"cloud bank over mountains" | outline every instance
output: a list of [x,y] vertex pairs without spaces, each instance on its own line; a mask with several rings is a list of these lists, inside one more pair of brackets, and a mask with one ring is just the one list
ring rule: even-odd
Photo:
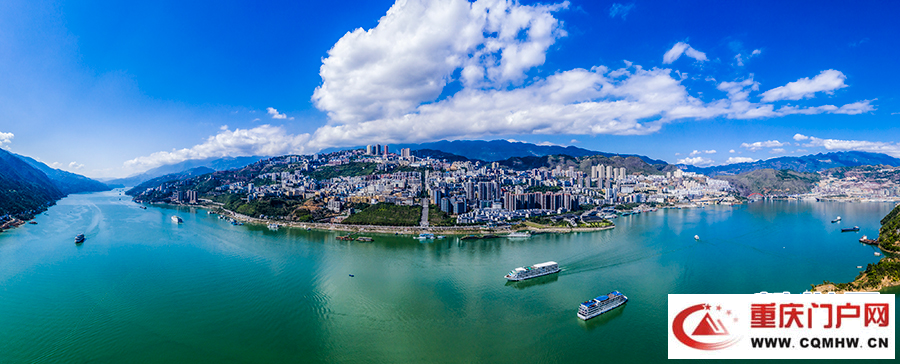
[[[808,99],[846,87],[846,76],[838,70],[825,70],[812,78],[805,77],[758,94],[760,87],[751,74],[740,80],[719,83],[717,88],[724,93],[721,98],[706,102],[688,90],[679,71],[668,68],[646,68],[625,60],[625,67],[615,68],[604,65],[588,65],[539,77],[536,72],[557,40],[568,35],[556,14],[569,8],[569,2],[529,5],[503,0],[408,0],[396,2],[374,28],[351,30],[336,42],[320,67],[321,85],[314,90],[311,102],[328,116],[328,123],[310,134],[288,135],[282,126],[263,125],[247,130],[225,130],[194,147],[152,154],[125,162],[127,168],[138,170],[190,159],[222,156],[312,153],[325,148],[358,145],[370,142],[401,143],[525,134],[643,135],[657,132],[667,124],[680,121],[717,118],[734,119],[772,118],[795,114],[859,114],[875,110],[870,99],[847,104],[810,106],[776,105],[778,101]],[[663,64],[677,65],[682,54],[698,62],[708,61],[706,54],[681,41],[663,54]],[[278,121],[287,118],[270,107],[269,114]]]

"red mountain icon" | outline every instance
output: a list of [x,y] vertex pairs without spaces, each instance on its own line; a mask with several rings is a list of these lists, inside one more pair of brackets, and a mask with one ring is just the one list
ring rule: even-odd
[[728,335],[729,333],[720,320],[714,321],[711,317],[709,313],[707,312],[692,334],[693,335]]

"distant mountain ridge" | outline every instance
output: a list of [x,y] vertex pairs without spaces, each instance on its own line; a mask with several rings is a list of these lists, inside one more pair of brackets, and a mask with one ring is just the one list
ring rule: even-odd
[[852,167],[864,165],[881,165],[900,166],[900,159],[889,156],[885,154],[854,151],[842,152],[821,153],[797,157],[782,157],[759,161],[708,167],[685,166],[685,170],[710,176],[725,175],[734,175],[762,169],[772,169],[777,170],[788,169],[799,172],[819,172],[827,169],[841,167]]
[[669,163],[640,155],[600,152],[572,146],[544,145],[539,145],[523,142],[511,142],[507,140],[494,140],[490,141],[474,140],[462,140],[448,141],[444,140],[436,142],[416,144],[390,144],[394,152],[398,152],[402,148],[409,148],[413,150],[419,150],[426,149],[439,151],[465,157],[471,159],[491,162],[504,160],[515,157],[541,157],[551,155],[566,155],[574,157],[581,157],[599,155],[607,157],[620,156],[625,158],[632,156],[637,157],[652,165]]
[[15,155],[26,163],[44,173],[63,194],[67,195],[73,193],[90,192],[107,191],[112,189],[105,184],[84,176],[50,167],[45,164],[27,156]]
[[217,171],[241,168],[270,157],[260,156],[243,156],[241,157],[233,157],[213,158],[194,160],[189,160],[174,164],[161,166],[133,176],[105,181],[107,185],[119,187],[135,186],[155,178],[171,174],[177,174],[200,167],[205,167]]

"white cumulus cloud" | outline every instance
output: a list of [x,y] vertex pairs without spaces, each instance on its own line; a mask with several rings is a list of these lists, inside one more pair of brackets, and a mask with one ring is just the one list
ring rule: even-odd
[[[291,120],[295,119],[293,117],[289,118],[286,114],[277,112],[277,109],[270,107],[267,108],[267,113],[274,119],[287,119]],[[258,118],[253,120],[255,121],[259,120]]]
[[758,160],[753,158],[747,157],[731,157],[726,160],[725,164],[747,163],[756,161]]
[[776,140],[769,140],[767,141],[763,141],[751,143],[742,143],[740,147],[749,149],[751,151],[756,151],[762,148],[772,148],[781,147],[789,145],[789,143],[783,143]]
[[677,162],[677,164],[682,164],[693,165],[699,167],[706,167],[714,165],[716,163],[713,160],[697,156],[699,157],[695,157],[680,159]]
[[848,87],[845,83],[846,77],[842,72],[832,69],[821,71],[823,72],[813,78],[803,78],[785,85],[767,91],[762,94],[762,101],[766,102],[770,102],[782,100],[799,100],[803,98],[809,98],[818,92],[823,92],[830,93],[837,89]]
[[715,150],[702,150],[704,151],[697,150],[693,150],[689,155],[692,157],[701,154],[714,154],[718,152]]
[[804,141],[809,139],[809,137],[805,135],[797,133],[797,134],[794,135],[793,138],[795,141]]
[[287,134],[283,128],[266,124],[250,129],[221,130],[217,135],[209,137],[205,142],[192,147],[178,150],[157,152],[150,155],[133,159],[125,162],[125,167],[131,170],[145,170],[163,165],[177,163],[192,159],[203,159],[215,157],[238,156],[251,156],[255,155],[264,156],[280,155],[292,153],[301,153],[307,150],[306,145],[309,140],[309,134],[293,135]]
[[11,143],[12,139],[14,138],[14,134],[13,133],[5,132],[0,132],[0,148],[4,147],[4,144],[8,144]]
[[886,154],[895,157],[900,158],[900,144],[888,142],[881,142],[857,140],[825,139],[809,136],[808,143],[802,145],[805,147],[823,147],[827,150],[852,151],[860,151]]
[[686,43],[682,42],[678,42],[668,51],[664,54],[663,61],[664,64],[670,64],[680,58],[682,54],[683,54],[698,61],[706,61],[708,60],[705,53],[696,50]]

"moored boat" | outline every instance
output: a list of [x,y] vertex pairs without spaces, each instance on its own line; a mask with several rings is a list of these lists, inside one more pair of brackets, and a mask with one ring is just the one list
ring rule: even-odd
[[581,303],[577,315],[581,320],[587,320],[600,315],[620,306],[626,303],[628,299],[625,295],[617,291],[613,291],[608,294]]
[[273,230],[278,230],[280,226],[278,224],[272,223],[267,225],[268,229]]
[[527,231],[523,232],[514,232],[507,235],[507,238],[530,238],[531,236],[532,235],[528,232]]
[[560,272],[560,269],[557,263],[552,261],[547,262],[533,265],[534,266],[516,268],[508,273],[508,274],[504,277],[510,281],[519,281],[523,280]]
[[435,235],[430,233],[422,233],[415,237],[414,237],[415,239],[422,240],[431,239],[435,239]]

